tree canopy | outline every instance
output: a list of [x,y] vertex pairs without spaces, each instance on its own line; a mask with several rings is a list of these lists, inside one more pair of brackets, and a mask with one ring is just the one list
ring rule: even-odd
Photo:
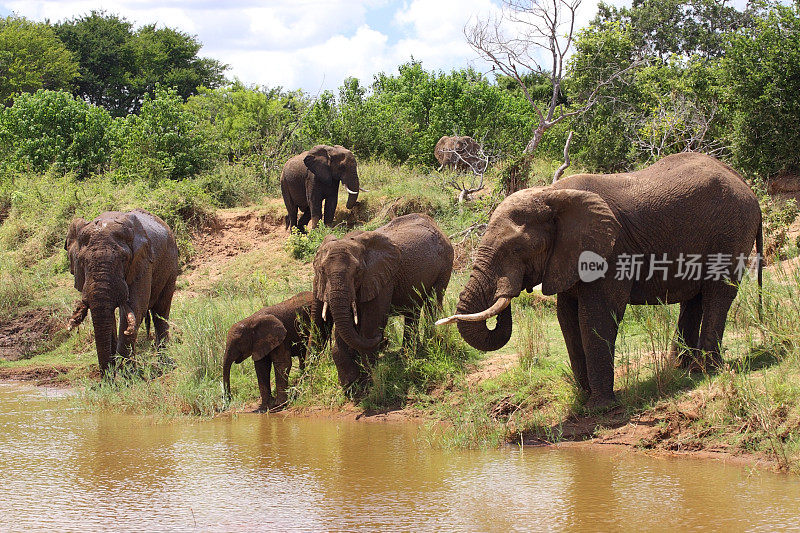
[[9,104],[15,93],[34,92],[39,89],[71,89],[75,80],[79,74],[79,69],[73,55],[58,38],[52,27],[45,23],[38,23],[14,16],[0,18],[0,104]]

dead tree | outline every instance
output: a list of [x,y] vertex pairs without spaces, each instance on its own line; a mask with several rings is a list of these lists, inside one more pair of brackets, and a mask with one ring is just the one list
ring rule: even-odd
[[[566,63],[575,35],[576,12],[582,0],[502,0],[502,10],[499,16],[476,20],[473,24],[465,26],[464,31],[468,43],[485,60],[493,64],[493,69],[516,80],[527,100],[537,113],[538,123],[525,149],[525,153],[533,153],[547,130],[567,118],[584,113],[597,102],[602,88],[612,84],[637,63],[618,70],[599,82],[576,106],[567,111],[561,102],[562,82],[565,75]],[[552,84],[552,93],[546,105],[533,99],[522,77],[529,72],[547,76]]]
[[464,174],[450,173],[444,174],[442,178],[443,184],[446,188],[453,188],[459,192],[458,199],[459,204],[472,199],[472,195],[484,188],[484,175],[490,164],[498,158],[496,154],[485,152],[482,144],[477,143],[477,151],[467,153],[457,148],[441,150],[445,154],[451,155],[458,163],[456,167],[466,168],[470,170]]

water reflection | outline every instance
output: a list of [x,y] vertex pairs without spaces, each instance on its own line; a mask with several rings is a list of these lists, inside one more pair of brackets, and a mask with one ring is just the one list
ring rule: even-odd
[[622,452],[598,453],[572,449],[512,449],[481,452],[433,450],[423,442],[423,430],[413,425],[391,425],[253,415],[199,422],[156,423],[147,418],[82,412],[62,398],[47,398],[40,390],[0,383],[0,529],[229,530],[254,531],[284,529],[316,531],[365,529],[505,531],[524,530],[773,530],[795,528],[800,521],[800,480],[708,462],[655,459]]

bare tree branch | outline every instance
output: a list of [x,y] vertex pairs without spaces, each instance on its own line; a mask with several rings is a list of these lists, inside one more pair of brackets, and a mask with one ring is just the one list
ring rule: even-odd
[[570,131],[564,147],[564,162],[554,173],[552,184],[556,182],[567,168],[570,166],[569,148],[573,135],[574,131]]
[[[599,82],[577,108],[567,111],[559,104],[567,60],[574,42],[576,13],[583,0],[503,0],[500,16],[477,20],[464,26],[464,34],[469,44],[482,58],[493,64],[499,72],[515,80],[538,117],[538,122],[525,149],[526,153],[534,153],[546,131],[565,119],[585,113],[597,102],[601,89],[618,81],[624,73],[639,65],[634,63],[613,73]],[[532,97],[524,81],[524,75],[529,72],[547,76],[552,84],[552,91],[546,108]],[[546,56],[550,61],[546,69],[542,62]]]

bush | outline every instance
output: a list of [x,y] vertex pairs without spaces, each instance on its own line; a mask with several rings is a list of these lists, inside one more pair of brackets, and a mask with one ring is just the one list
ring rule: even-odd
[[313,260],[319,247],[326,236],[334,234],[334,230],[321,223],[314,229],[308,230],[308,233],[302,233],[296,228],[291,228],[291,234],[287,240],[285,247],[292,257],[307,263]]
[[112,120],[106,109],[94,106],[63,91],[40,90],[33,94],[20,94],[11,107],[0,109],[0,142],[5,147],[0,149],[0,155],[8,162],[38,172],[45,172],[52,169],[58,172],[74,172],[78,177],[83,178],[102,169],[108,161],[110,154],[109,130]]
[[185,109],[181,98],[174,89],[165,89],[158,87],[154,99],[146,95],[139,115],[132,115],[114,121],[114,146],[113,163],[118,176],[128,181],[140,179],[154,183],[165,179],[179,180],[196,175],[201,171],[211,167],[215,158],[211,144],[197,127],[195,116]]
[[734,125],[734,154],[737,165],[746,171],[767,177],[784,170],[800,170],[800,128],[797,121],[800,116],[800,5],[793,6],[761,4],[762,9],[766,7],[753,26],[732,36],[723,65],[735,110]]

